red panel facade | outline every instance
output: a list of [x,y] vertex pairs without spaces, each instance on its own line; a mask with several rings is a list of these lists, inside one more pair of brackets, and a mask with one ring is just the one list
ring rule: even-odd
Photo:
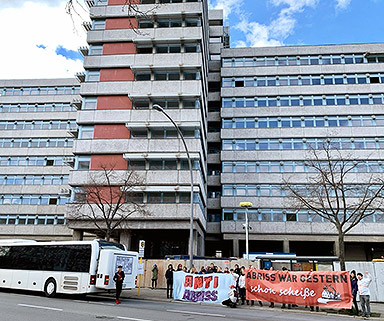
[[100,81],[133,81],[134,79],[134,75],[131,69],[129,68],[111,68],[109,69],[101,69],[100,72]]
[[96,170],[104,168],[113,168],[117,170],[126,170],[128,165],[127,166],[127,162],[123,157],[123,155],[115,154],[111,154],[109,155],[92,155],[91,158],[91,162],[90,169],[92,170]]
[[97,109],[132,109],[132,103],[128,96],[98,96],[97,101]]
[[95,125],[94,128],[94,139],[129,139],[130,137],[130,131],[126,128],[125,124],[109,124],[107,125]]
[[103,46],[103,55],[109,55],[128,54],[135,54],[136,52],[136,48],[133,42],[122,42],[118,43],[104,43]]
[[111,19],[106,19],[105,30],[120,29],[133,29],[138,28],[138,22],[136,18],[109,18]]

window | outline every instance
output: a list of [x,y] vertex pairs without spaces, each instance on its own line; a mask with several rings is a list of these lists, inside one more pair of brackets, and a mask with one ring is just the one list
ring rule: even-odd
[[100,70],[89,70],[86,72],[86,76],[85,81],[90,82],[92,82],[99,81],[100,77]]
[[183,73],[184,80],[200,80],[200,72],[198,71],[194,71],[184,70]]
[[153,28],[154,26],[153,21],[149,20],[140,20],[138,24],[138,28]]
[[92,30],[104,30],[105,28],[105,20],[93,20],[92,23]]
[[90,169],[91,157],[92,156],[77,156],[76,159],[75,170],[88,170]]
[[146,168],[146,164],[144,160],[129,160],[128,163],[128,169],[131,170],[145,170]]
[[94,126],[80,126],[79,129],[79,139],[91,139],[93,138],[94,130]]
[[89,55],[102,55],[103,51],[103,46],[101,45],[90,45],[89,50]]
[[185,21],[185,26],[188,27],[199,27],[201,26],[201,22],[200,18],[196,17],[197,18],[192,18],[192,17],[190,18],[186,18]]
[[151,80],[151,72],[140,72],[135,74],[135,80],[138,81],[147,81]]
[[83,98],[82,108],[80,109],[85,110],[95,110],[96,108],[97,102],[97,98],[95,97],[87,97]]
[[200,49],[200,44],[195,44],[191,43],[193,44],[184,44],[184,52],[187,53],[191,53],[198,52],[202,51]]

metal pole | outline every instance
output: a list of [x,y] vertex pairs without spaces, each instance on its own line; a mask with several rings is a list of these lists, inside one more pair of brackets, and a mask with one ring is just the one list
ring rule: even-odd
[[189,248],[189,260],[190,266],[188,267],[192,268],[193,264],[193,220],[194,208],[193,203],[194,199],[194,195],[193,186],[194,188],[193,179],[193,172],[192,163],[189,152],[188,148],[183,135],[180,129],[174,121],[164,110],[160,105],[154,103],[153,108],[154,109],[163,113],[170,121],[174,126],[179,134],[184,146],[187,155],[190,173],[191,183],[190,208],[191,206],[190,221],[190,225]]
[[246,259],[249,260],[249,238],[248,231],[249,233],[248,229],[249,231],[248,222],[248,207],[246,207],[245,210],[245,223],[246,227],[245,225],[246,233]]

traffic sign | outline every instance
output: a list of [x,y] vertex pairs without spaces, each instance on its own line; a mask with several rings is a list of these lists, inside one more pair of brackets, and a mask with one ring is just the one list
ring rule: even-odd
[[145,243],[145,241],[144,240],[140,240],[139,243],[139,257],[144,257]]

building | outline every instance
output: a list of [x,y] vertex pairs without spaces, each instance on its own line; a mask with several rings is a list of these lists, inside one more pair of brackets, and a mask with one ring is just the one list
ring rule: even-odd
[[[121,9],[126,1],[122,0],[91,6],[90,11],[92,26],[88,33],[89,51],[85,51],[84,64],[85,72],[84,81],[81,85],[82,107],[77,116],[79,136],[74,145],[75,167],[70,177],[70,184],[74,189],[74,193],[89,181],[90,172],[99,170],[104,166],[112,166],[115,171],[133,170],[144,178],[146,183],[136,194],[136,198],[147,205],[150,216],[133,214],[113,237],[135,249],[140,239],[146,240],[146,257],[163,257],[168,254],[182,254],[188,252],[190,221],[190,179],[187,158],[183,145],[174,127],[163,114],[152,108],[158,103],[177,122],[187,143],[193,161],[194,183],[194,246],[196,255],[204,255],[204,247],[207,224],[207,158],[208,106],[211,99],[218,107],[220,100],[220,52],[224,44],[224,32],[222,12],[213,12],[208,16],[207,3],[199,1],[168,1],[156,7],[156,14],[151,17],[131,17]],[[68,206],[67,225],[74,229],[80,238],[83,231],[97,232],[92,222],[84,222],[73,217],[73,207]],[[211,81],[208,70],[215,70],[215,90],[214,97],[208,92]],[[146,1],[137,7],[145,12],[154,7],[155,1]],[[216,166],[221,166],[217,157]],[[215,142],[220,145],[219,136]]]
[[70,164],[73,160],[72,149],[74,138],[72,134],[76,129],[76,107],[81,105],[79,82],[74,79],[44,79],[40,80],[0,80],[0,202],[0,238],[32,238],[38,240],[55,240],[72,239],[72,231],[65,226],[65,206],[70,196],[70,187],[68,183]]
[[[298,46],[286,47],[227,49],[222,50],[222,81],[221,96],[222,102],[221,117],[222,123],[221,136],[222,144],[221,159],[222,165],[221,182],[222,188],[221,203],[222,213],[220,230],[226,249],[222,249],[226,255],[239,255],[245,251],[244,210],[238,207],[241,201],[251,201],[255,207],[249,210],[250,224],[250,250],[256,252],[292,252],[304,255],[337,255],[337,236],[331,225],[320,218],[302,210],[298,211],[289,207],[290,196],[284,188],[284,179],[290,178],[289,183],[305,187],[308,181],[308,166],[305,162],[310,146],[319,150],[321,142],[329,137],[343,153],[349,153],[358,159],[367,159],[365,166],[355,169],[357,181],[363,182],[366,175],[383,172],[384,120],[383,108],[384,76],[384,44],[358,44],[353,45]],[[384,254],[384,215],[377,213],[348,233],[346,239],[346,259],[369,260]],[[228,240],[232,240],[232,248],[228,246]]]

